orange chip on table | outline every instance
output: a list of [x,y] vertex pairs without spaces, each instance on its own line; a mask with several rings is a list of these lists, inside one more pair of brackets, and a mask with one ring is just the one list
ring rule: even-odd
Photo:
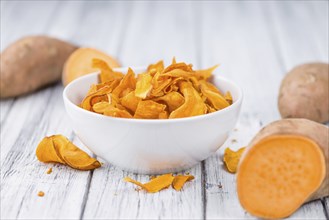
[[226,148],[224,154],[223,160],[225,164],[228,171],[232,173],[236,173],[237,171],[238,164],[241,157],[246,147],[242,147],[244,148],[240,148],[238,151],[234,151],[229,148]]
[[185,183],[194,179],[194,176],[190,175],[176,175],[172,183],[173,188],[177,191],[181,190]]
[[149,193],[153,193],[158,192],[163,189],[168,188],[172,183],[174,179],[174,175],[173,177],[172,174],[165,174],[160,176],[159,176],[152,179],[147,183],[143,184],[128,177],[124,178],[124,181],[133,183],[134,184],[139,186],[143,189],[147,191]]
[[51,162],[55,162],[68,165],[73,168],[81,170],[89,170],[97,168],[101,166],[100,162],[94,158],[91,157],[86,153],[77,147],[65,137],[62,135],[53,135],[45,138],[38,144],[36,151],[36,155],[39,161],[47,163]]

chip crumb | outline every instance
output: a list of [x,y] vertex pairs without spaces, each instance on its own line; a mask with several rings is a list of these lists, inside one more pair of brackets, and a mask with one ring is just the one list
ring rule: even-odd
[[190,175],[190,173],[188,172],[186,172],[185,175]]
[[151,175],[150,177],[149,175],[149,180],[151,180],[157,177],[155,175]]
[[49,174],[53,173],[52,172],[52,167],[50,167],[47,171],[46,173]]
[[45,193],[43,191],[39,191],[38,194],[39,197],[43,197]]
[[236,139],[232,139],[231,142],[232,143],[237,143],[237,140]]

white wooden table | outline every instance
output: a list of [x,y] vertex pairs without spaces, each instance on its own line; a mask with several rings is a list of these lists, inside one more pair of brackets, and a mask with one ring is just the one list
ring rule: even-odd
[[[179,60],[193,63],[197,67],[207,67],[219,63],[222,75],[235,81],[243,87],[245,98],[239,123],[229,139],[217,153],[188,171],[197,178],[193,181],[188,183],[180,193],[170,189],[154,194],[147,194],[142,191],[136,191],[134,186],[122,181],[123,177],[129,176],[143,182],[148,180],[150,176],[128,173],[108,164],[94,171],[77,171],[61,165],[43,164],[36,159],[35,150],[38,143],[44,136],[59,133],[66,135],[78,145],[83,146],[73,133],[65,112],[61,95],[63,88],[60,83],[24,97],[1,101],[1,219],[8,219],[117,219],[121,218],[128,219],[234,219],[253,218],[241,208],[237,197],[235,187],[235,176],[223,169],[222,158],[223,151],[226,147],[239,148],[246,145],[257,131],[264,125],[279,118],[277,107],[277,97],[280,81],[286,72],[299,63],[313,61],[328,61],[328,1],[280,2],[234,1],[206,2],[99,2],[75,1],[70,2],[40,1],[33,2],[19,1],[1,1],[1,50],[16,39],[29,34],[46,34],[68,40],[79,45],[99,48],[118,58],[124,66],[140,66],[162,59],[169,62],[174,55]],[[304,205],[290,218],[307,219],[328,219],[329,199],[325,198]],[[46,169],[53,166],[53,173],[46,175]],[[36,196],[39,190],[46,192],[44,197]]]

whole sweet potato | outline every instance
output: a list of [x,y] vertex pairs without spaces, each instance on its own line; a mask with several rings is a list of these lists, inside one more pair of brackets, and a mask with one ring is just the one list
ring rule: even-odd
[[69,43],[57,39],[44,36],[30,36],[21,39],[15,42],[5,49],[1,54],[1,70],[0,75],[1,79],[0,84],[0,97],[3,98],[14,97],[32,92],[44,86],[55,82],[61,79],[61,77],[63,66],[66,60],[73,51],[77,49],[77,47]]
[[329,87],[328,83],[329,73],[329,65],[325,63],[311,63],[302,65],[296,67],[288,73],[282,81],[279,94],[278,105],[282,118],[304,118],[319,122],[327,122],[329,119]]
[[324,197],[329,196],[329,128],[322,124],[305,119],[284,119],[270,123],[257,133],[248,145],[243,154],[238,165],[237,182],[237,192],[241,205],[251,214],[261,218],[270,219],[279,219],[287,217],[293,213],[303,204],[310,201]]

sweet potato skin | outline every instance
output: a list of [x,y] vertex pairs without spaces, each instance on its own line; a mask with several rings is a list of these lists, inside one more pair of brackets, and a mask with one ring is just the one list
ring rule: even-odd
[[1,54],[1,70],[0,74],[1,78],[0,87],[0,98],[6,98],[13,97],[29,93],[47,85],[55,82],[61,79],[61,75],[64,63],[67,58],[77,47],[69,43],[53,38],[45,36],[30,36],[21,39],[8,46]]
[[298,66],[292,70],[286,75],[281,84],[280,89],[278,103],[279,110],[282,118],[304,118],[323,123],[329,121],[329,80],[328,82],[329,74],[329,64],[323,63],[311,63]]
[[311,139],[318,144],[322,151],[325,158],[326,164],[326,175],[321,185],[316,192],[313,193],[305,202],[306,202],[321,198],[329,195],[329,128],[323,124],[317,123],[313,121],[305,119],[283,119],[271,123],[263,128],[258,133],[252,140],[249,144],[242,156],[240,160],[242,162],[244,158],[256,143],[267,137],[274,135],[296,135],[306,137]]

